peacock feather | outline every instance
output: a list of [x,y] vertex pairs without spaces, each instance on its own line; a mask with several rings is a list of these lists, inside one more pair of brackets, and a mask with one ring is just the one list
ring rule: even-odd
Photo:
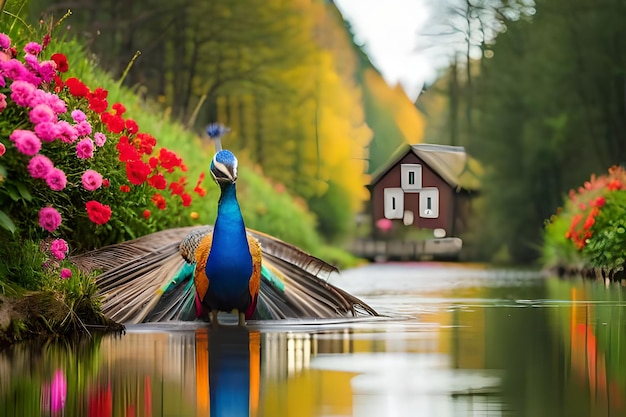
[[[193,260],[185,259],[183,254],[190,254],[190,249],[213,231],[213,225],[169,229],[144,236],[137,239],[108,246],[70,258],[77,266],[86,271],[99,271],[96,280],[102,299],[102,309],[106,316],[120,323],[155,322],[173,320],[194,320],[196,316],[194,274],[197,266]],[[319,318],[370,316],[378,315],[373,309],[354,296],[331,284],[326,280],[337,268],[281,240],[255,230],[247,229],[247,233],[259,241],[262,251],[263,263],[261,271],[258,305],[252,319]]]
[[99,271],[97,282],[103,301],[103,312],[110,318],[121,323],[136,323],[149,321],[190,320],[211,314],[211,321],[217,323],[218,311],[237,311],[240,325],[247,319],[324,318],[342,316],[377,315],[374,310],[355,297],[328,283],[323,277],[337,271],[333,266],[304,252],[298,248],[266,234],[245,228],[236,194],[237,160],[229,150],[219,150],[211,162],[211,174],[221,190],[215,226],[170,229],[73,257],[72,261],[85,271]]

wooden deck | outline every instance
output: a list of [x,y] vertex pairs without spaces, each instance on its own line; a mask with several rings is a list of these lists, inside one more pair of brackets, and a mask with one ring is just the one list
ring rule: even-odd
[[447,237],[416,241],[385,240],[363,239],[355,240],[350,248],[351,253],[360,257],[375,261],[402,260],[458,260],[462,247],[462,239],[455,237]]

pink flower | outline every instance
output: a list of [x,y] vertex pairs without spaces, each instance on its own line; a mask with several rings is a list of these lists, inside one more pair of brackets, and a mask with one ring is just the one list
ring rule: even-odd
[[86,170],[83,174],[81,178],[83,187],[89,191],[93,191],[97,189],[102,185],[103,179],[101,174],[96,171],[92,170]]
[[57,134],[62,141],[66,143],[71,143],[75,142],[78,138],[78,134],[76,131],[76,129],[67,122],[62,120],[56,124]]
[[33,87],[40,84],[40,79],[35,75],[28,70],[21,62],[16,59],[11,59],[7,61],[0,62],[0,69],[2,69],[4,76],[15,81],[20,81],[27,82],[33,85]]
[[28,54],[25,54],[24,60],[27,65],[27,66],[32,72],[37,73],[39,72],[39,63],[37,57],[34,55],[30,54],[26,53]]
[[10,39],[6,34],[2,33],[0,33],[0,49],[5,49],[9,48],[11,44],[11,40]]
[[39,74],[44,82],[49,82],[53,79],[56,74],[56,64],[52,60],[48,60],[40,63],[39,68]]
[[24,52],[28,53],[26,54],[31,54],[36,56],[40,53],[42,49],[41,45],[35,42],[28,42],[24,48]]
[[79,123],[82,122],[86,120],[86,116],[85,113],[80,110],[77,109],[71,112],[71,114],[72,118],[75,123]]
[[92,127],[88,121],[83,121],[78,123],[74,126],[79,136],[80,137],[89,135],[92,131]]
[[50,251],[54,257],[55,257],[59,260],[64,260],[69,249],[67,242],[63,239],[56,239],[51,242]]
[[28,170],[32,178],[44,179],[54,167],[53,163],[50,159],[43,155],[36,155],[31,158],[28,164]]
[[28,155],[35,155],[40,151],[41,147],[41,142],[39,138],[32,131],[16,129],[11,134],[9,137],[11,141],[13,141],[18,151],[23,154]]
[[56,122],[57,117],[53,110],[46,104],[37,104],[29,113],[29,119],[33,124],[37,124],[45,122]]
[[103,147],[106,142],[106,137],[103,133],[99,132],[98,132],[94,134],[94,138],[95,144],[99,147]]
[[70,278],[72,275],[72,271],[68,268],[62,268],[61,271],[61,278],[64,279]]
[[52,168],[48,174],[45,179],[47,184],[52,190],[56,191],[60,191],[64,189],[67,183],[66,175],[63,171],[57,168]]
[[49,232],[54,232],[58,228],[61,223],[62,219],[58,211],[52,207],[43,207],[39,212],[39,223],[41,227]]
[[382,218],[377,220],[375,224],[377,228],[383,231],[384,232],[388,232],[393,226],[393,224],[391,220],[384,218]]
[[76,153],[78,158],[83,159],[89,159],[93,157],[94,146],[92,140],[89,138],[85,138],[78,142],[76,146]]
[[4,111],[6,108],[7,107],[6,96],[5,94],[0,93],[0,113]]
[[52,142],[59,135],[56,123],[47,122],[43,122],[36,125],[34,129],[36,134],[42,141],[47,142]]
[[11,99],[18,105],[24,107],[29,107],[32,100],[35,94],[36,89],[35,86],[25,81],[16,80],[12,83],[10,87],[11,91]]
[[41,98],[44,103],[51,107],[53,111],[57,114],[62,114],[67,111],[67,107],[65,101],[58,96],[58,95],[40,90],[36,90],[41,92]]
[[0,157],[4,155],[6,151],[6,148],[4,144],[0,143]]

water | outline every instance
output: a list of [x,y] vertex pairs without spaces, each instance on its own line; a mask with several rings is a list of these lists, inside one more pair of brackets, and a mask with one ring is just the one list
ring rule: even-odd
[[474,265],[422,263],[406,264],[371,265],[347,271],[330,281],[364,299],[387,317],[371,319],[267,322],[252,323],[244,329],[230,325],[231,317],[222,317],[226,324],[215,331],[200,323],[176,323],[130,326],[125,335],[98,337],[79,343],[24,344],[0,353],[0,416],[210,416],[241,416],[356,417],[455,416],[626,416],[626,326],[624,290],[617,285],[542,277],[534,272],[490,270]]

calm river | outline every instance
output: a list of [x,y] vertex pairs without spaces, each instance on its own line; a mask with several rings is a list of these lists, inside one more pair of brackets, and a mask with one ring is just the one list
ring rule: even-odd
[[101,337],[77,344],[23,345],[0,353],[0,416],[151,416],[210,416],[247,416],[295,417],[504,416],[626,416],[626,310],[622,286],[542,277],[536,273],[488,269],[473,265],[425,263],[374,264],[345,271],[330,281],[360,297],[387,317],[364,320],[253,322],[245,329],[227,325],[215,330],[197,322],[129,326],[125,335]]

